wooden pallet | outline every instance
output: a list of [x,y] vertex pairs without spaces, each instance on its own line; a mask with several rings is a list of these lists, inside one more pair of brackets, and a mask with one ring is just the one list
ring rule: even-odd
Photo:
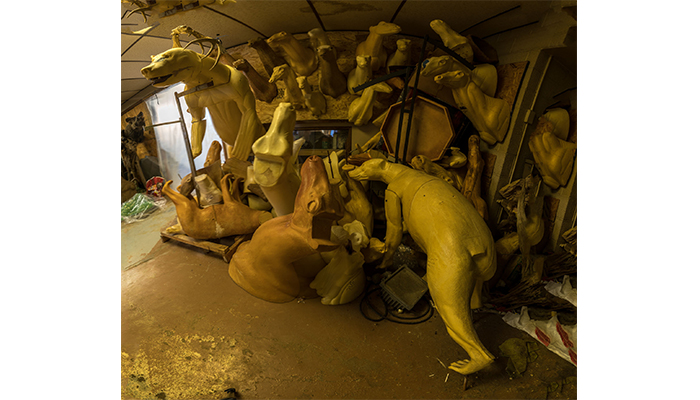
[[166,242],[172,240],[202,249],[208,252],[212,252],[221,256],[225,262],[229,263],[233,255],[241,243],[251,239],[252,234],[249,234],[237,236],[231,236],[219,239],[215,239],[215,241],[195,239],[183,233],[175,233],[175,234],[166,232],[167,227],[173,226],[176,222],[175,222],[162,229],[160,233],[162,242]]

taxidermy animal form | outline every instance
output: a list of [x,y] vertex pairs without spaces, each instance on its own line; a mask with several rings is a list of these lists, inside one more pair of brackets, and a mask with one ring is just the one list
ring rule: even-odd
[[566,141],[566,135],[568,135],[569,119],[568,111],[561,109],[549,111],[539,119],[537,127],[530,137],[528,145],[533,154],[536,165],[542,176],[545,184],[553,189],[566,185],[572,173],[577,144]]
[[439,19],[431,21],[430,25],[434,32],[438,34],[443,42],[444,46],[456,52],[467,61],[471,63],[473,62],[474,52],[468,39],[455,31],[447,24],[443,21]]
[[248,79],[250,87],[256,99],[270,104],[278,95],[278,90],[277,86],[261,76],[246,59],[240,59],[233,62],[232,66],[239,71],[245,74]]
[[268,132],[254,143],[252,148],[255,155],[253,165],[255,180],[260,186],[265,196],[274,208],[277,216],[291,214],[294,210],[294,204],[301,181],[294,167],[293,150],[293,132],[296,119],[296,112],[292,109],[290,104],[284,102],[279,104],[274,113],[272,121]]
[[321,45],[316,49],[319,60],[319,67],[320,71],[319,76],[319,90],[324,94],[336,98],[347,91],[346,76],[341,72],[338,66],[334,47],[327,45]]
[[354,100],[348,107],[348,120],[355,125],[359,126],[367,124],[371,118],[373,113],[373,107],[377,92],[387,93],[391,93],[393,89],[389,85],[384,82],[380,82],[363,90],[363,92],[360,98]]
[[286,64],[275,67],[271,76],[268,82],[273,83],[282,80],[285,90],[284,101],[291,104],[293,109],[302,109],[306,107],[305,99],[296,79],[296,75],[292,69]]
[[404,224],[410,235],[427,255],[426,278],[431,295],[451,337],[468,353],[470,359],[452,363],[449,368],[465,375],[477,372],[492,362],[494,358],[479,340],[471,318],[471,308],[481,307],[480,294],[482,283],[491,278],[496,270],[496,252],[491,232],[482,218],[464,196],[443,180],[405,166],[378,159],[371,159],[347,174],[352,178],[359,180],[377,180],[388,184],[385,194],[386,231],[385,252],[380,268],[391,265],[394,253],[402,241]]
[[283,31],[274,35],[267,39],[268,44],[276,46],[280,49],[282,55],[286,62],[294,71],[298,76],[310,76],[317,69],[318,61],[315,52],[311,49],[302,45],[294,36]]
[[480,140],[478,135],[471,135],[468,141],[468,165],[466,174],[463,183],[462,193],[476,209],[485,221],[488,221],[488,210],[486,202],[481,196],[481,179],[484,166],[484,162],[481,156],[480,149]]
[[390,66],[404,66],[409,65],[410,55],[410,46],[411,40],[407,39],[399,39],[396,41],[397,49],[388,59],[387,64],[387,72]]
[[322,160],[317,156],[310,156],[301,168],[302,183],[295,201],[293,214],[277,217],[267,222],[258,228],[250,241],[242,243],[231,259],[229,267],[229,275],[239,286],[254,296],[267,301],[280,303],[290,301],[301,296],[307,298],[317,297],[316,291],[309,286],[325,264],[321,263],[312,267],[307,263],[294,263],[298,260],[323,252],[334,250],[339,245],[330,240],[332,224],[343,215],[342,204],[331,189]]
[[268,76],[272,76],[274,67],[281,65],[286,64],[286,61],[273,50],[270,46],[265,39],[259,37],[248,42],[248,46],[255,49],[259,57]]
[[401,32],[401,28],[395,24],[382,21],[378,24],[369,28],[369,34],[366,40],[362,42],[357,46],[355,54],[357,56],[367,55],[372,57],[371,64],[371,71],[376,71],[386,66],[387,56],[387,52],[383,45],[383,40],[385,36],[397,34]]
[[325,305],[339,305],[348,303],[354,300],[361,295],[364,289],[366,277],[363,269],[364,257],[360,251],[356,251],[351,254],[342,246],[332,252],[333,256],[329,263],[317,274],[314,280],[310,283],[310,287],[316,290],[317,294],[322,297],[320,302]]
[[185,90],[189,90],[212,81],[214,87],[192,93],[184,96],[190,113],[192,115],[191,142],[193,157],[197,157],[202,151],[202,141],[206,130],[205,108],[209,110],[215,129],[223,141],[232,147],[228,157],[244,160],[248,158],[253,141],[265,133],[255,110],[255,99],[245,75],[233,68],[218,62],[219,57],[213,59],[186,48],[190,44],[208,42],[213,46],[210,52],[216,47],[220,57],[222,51],[220,41],[208,37],[192,40],[185,48],[175,47],[152,57],[152,62],[140,72],[157,87],[166,87],[179,82],[185,82]]
[[[308,36],[309,36],[312,47],[317,50],[321,46],[331,46],[331,43],[326,34],[324,30],[320,28],[315,28],[307,32]],[[335,52],[335,49],[332,50]]]
[[465,66],[457,61],[452,57],[448,55],[437,57],[432,57],[424,61],[420,75],[432,79],[436,76],[451,71],[462,71],[466,73],[471,73],[472,80],[487,96],[494,97],[495,95],[498,80],[496,67],[490,64],[482,64],[475,66],[473,70],[470,70]]
[[302,76],[296,78],[299,87],[302,92],[305,102],[306,107],[308,108],[315,117],[318,117],[326,112],[326,102],[325,98],[321,92],[317,91],[313,91],[311,85],[307,83],[307,78]]
[[451,88],[455,100],[460,109],[474,125],[482,139],[490,145],[503,140],[508,130],[510,119],[510,106],[505,100],[488,96],[483,93],[471,79],[471,74],[461,71],[451,71],[434,77],[436,83],[445,85]]
[[374,218],[373,209],[364,188],[359,182],[347,177],[347,173],[340,168],[337,152],[332,152],[328,157],[324,158],[324,162],[331,186],[336,187],[342,199],[345,212],[344,216],[338,222],[339,225],[349,225],[355,222],[360,223],[368,232],[372,232]]
[[438,164],[446,168],[460,168],[467,164],[467,156],[463,153],[462,153],[458,147],[451,147],[447,150],[451,153],[438,161]]
[[356,56],[356,60],[357,66],[348,74],[347,83],[347,88],[350,93],[360,95],[362,94],[363,90],[356,91],[353,89],[357,86],[367,82],[371,79],[372,73],[370,68],[370,64],[371,56]]
[[443,180],[458,190],[462,189],[461,185],[457,176],[441,167],[441,166],[433,162],[427,157],[423,155],[416,155],[410,162],[411,167],[417,170],[422,171],[429,175],[437,177]]
[[162,193],[174,203],[179,222],[184,232],[189,236],[195,239],[215,239],[235,235],[241,235],[254,232],[260,225],[273,217],[269,212],[253,210],[241,202],[239,196],[239,184],[243,179],[238,177],[231,185],[229,179],[234,175],[228,174],[220,180],[224,204],[217,204],[204,208],[200,208],[192,196],[184,196],[171,188],[172,181],[166,182],[162,189]]

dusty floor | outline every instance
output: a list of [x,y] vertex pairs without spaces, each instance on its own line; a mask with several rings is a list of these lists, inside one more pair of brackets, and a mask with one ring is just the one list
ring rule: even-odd
[[[131,260],[122,264],[122,399],[221,399],[226,397],[225,388],[236,388],[240,399],[267,398],[405,398],[459,399],[464,398],[510,399],[576,399],[576,368],[537,342],[537,358],[522,376],[511,379],[506,371],[507,358],[500,356],[499,345],[510,338],[532,339],[525,333],[509,326],[497,314],[475,313],[476,328],[484,345],[497,357],[496,362],[469,378],[466,391],[464,377],[442,366],[467,357],[465,353],[448,335],[438,314],[423,324],[403,325],[387,321],[373,322],[364,318],[359,309],[359,299],[344,306],[323,306],[318,299],[299,300],[283,304],[274,304],[257,299],[241,289],[228,276],[227,265],[220,256],[171,241],[165,243],[157,240],[150,253],[131,255],[123,251]],[[131,241],[153,241],[161,222],[168,219],[172,210],[166,210],[141,227],[128,227],[122,238],[127,251]],[[148,234],[148,225],[157,230]]]

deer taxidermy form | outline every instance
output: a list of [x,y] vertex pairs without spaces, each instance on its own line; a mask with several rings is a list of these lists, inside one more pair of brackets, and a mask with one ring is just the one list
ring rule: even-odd
[[[206,130],[205,109],[209,110],[215,129],[225,144],[231,146],[228,153],[230,158],[245,160],[250,156],[252,142],[263,134],[264,130],[255,109],[255,98],[245,75],[236,69],[218,62],[222,52],[220,40],[206,37],[198,38],[190,42],[184,47],[180,47],[179,34],[188,32],[182,26],[172,30],[173,47],[157,55],[151,57],[152,62],[140,71],[155,87],[166,87],[179,82],[185,83],[185,90],[190,90],[202,85],[210,83],[214,86],[184,96],[189,111],[192,116],[191,139],[193,158],[202,153],[202,141]],[[208,43],[212,46],[207,54],[201,54],[186,48],[195,43]],[[217,48],[217,56],[214,60],[208,56]]]
[[401,28],[398,25],[381,21],[376,25],[369,28],[369,34],[366,40],[362,42],[357,46],[355,54],[357,56],[367,55],[372,57],[371,66],[371,71],[377,71],[386,66],[387,56],[387,52],[383,45],[383,40],[385,36],[397,34],[401,32]]
[[284,83],[284,101],[289,103],[292,105],[292,109],[299,110],[306,107],[306,103],[302,92],[298,85],[296,74],[289,65],[284,64],[274,68],[271,76],[269,80],[270,83],[274,83],[280,80]]
[[473,124],[482,140],[491,145],[504,140],[506,136],[510,121],[510,106],[505,100],[488,96],[473,82],[471,73],[460,71],[450,71],[434,77],[434,82],[450,87],[454,98],[460,109]]
[[316,49],[319,60],[319,90],[324,94],[336,98],[347,91],[347,81],[345,76],[340,70],[338,66],[334,47],[327,45],[322,45],[316,48]]
[[244,59],[234,60],[231,66],[245,74],[256,99],[270,104],[278,95],[278,87],[273,83],[269,82],[269,80],[262,77],[248,61]]
[[286,62],[294,71],[298,76],[310,76],[317,68],[318,64],[318,60],[315,52],[311,49],[302,45],[294,36],[283,31],[274,35],[267,39],[267,43],[278,48]]
[[285,64],[286,62],[283,58],[276,53],[270,46],[265,39],[259,37],[249,41],[248,46],[255,49],[266,72],[267,72],[268,76],[272,75],[274,67]]
[[356,67],[349,72],[347,80],[347,89],[351,94],[362,95],[363,89],[356,92],[354,88],[371,80],[372,74],[370,64],[371,60],[371,56],[367,55],[356,56]]
[[325,98],[321,92],[317,91],[313,91],[311,85],[308,83],[307,78],[302,76],[296,78],[299,87],[304,97],[306,106],[312,113],[316,117],[320,117],[321,115],[326,113],[326,102]]

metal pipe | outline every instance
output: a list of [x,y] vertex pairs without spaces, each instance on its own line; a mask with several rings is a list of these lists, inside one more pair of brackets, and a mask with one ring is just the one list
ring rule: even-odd
[[178,110],[180,117],[179,121],[181,124],[185,146],[191,170],[191,178],[195,188],[197,198],[198,208],[200,203],[200,192],[195,180],[196,176],[196,167],[195,167],[188,134],[187,128],[185,123],[181,105],[179,101],[181,94],[177,92],[174,93]]

